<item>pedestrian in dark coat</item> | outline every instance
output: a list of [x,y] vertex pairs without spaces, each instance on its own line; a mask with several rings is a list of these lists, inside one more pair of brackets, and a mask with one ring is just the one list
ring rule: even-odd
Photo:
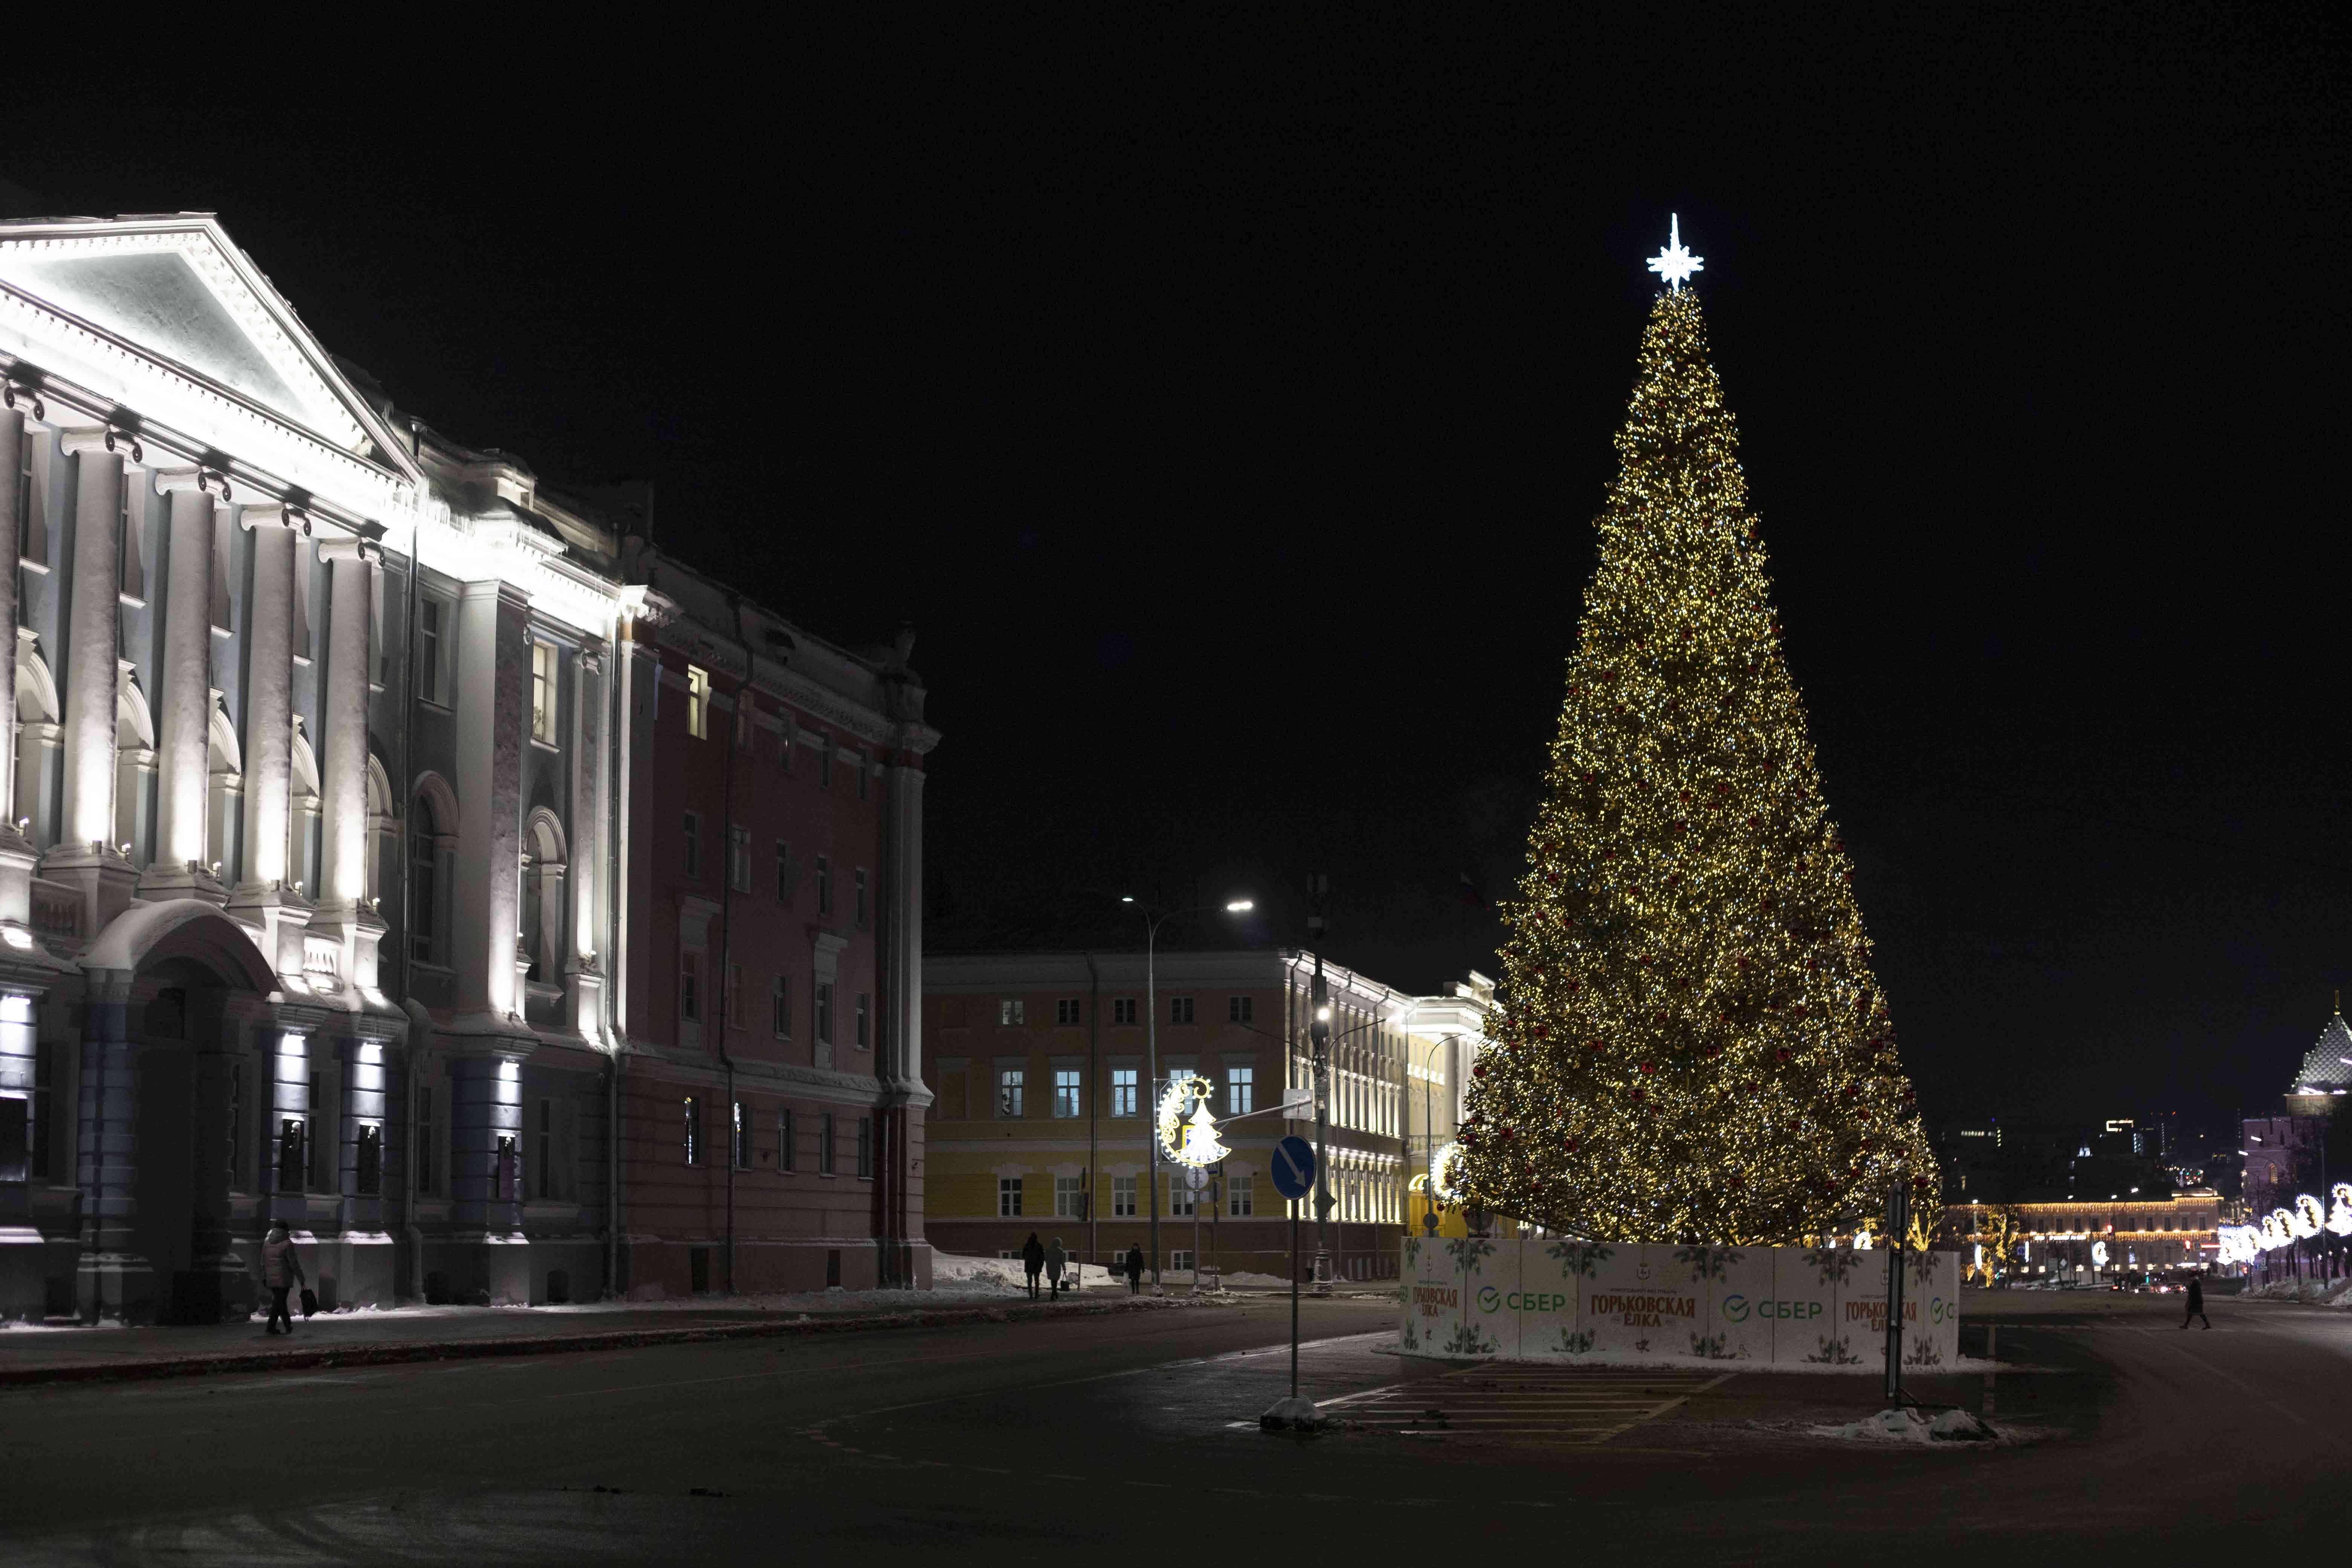
[[1027,1278],[1028,1292],[1034,1300],[1039,1293],[1039,1276],[1045,1263],[1045,1250],[1036,1234],[1032,1232],[1022,1248],[1022,1258]]
[[2189,1325],[2189,1317],[2195,1317],[2203,1321],[2204,1328],[2209,1331],[2211,1325],[2205,1312],[2201,1286],[2201,1277],[2192,1273],[2188,1279],[2185,1313],[2181,1327],[2184,1331]]
[[1139,1282],[1144,1268],[1144,1259],[1139,1246],[1131,1246],[1125,1258],[1125,1271],[1129,1280],[1131,1295],[1139,1293]]
[[291,1333],[291,1321],[288,1308],[289,1292],[295,1284],[308,1282],[288,1229],[282,1221],[272,1222],[262,1247],[263,1284],[270,1290],[271,1301],[265,1333]]
[[1050,1284],[1052,1294],[1057,1299],[1062,1290],[1067,1256],[1065,1251],[1061,1238],[1056,1237],[1050,1242],[1045,1254],[1045,1270]]

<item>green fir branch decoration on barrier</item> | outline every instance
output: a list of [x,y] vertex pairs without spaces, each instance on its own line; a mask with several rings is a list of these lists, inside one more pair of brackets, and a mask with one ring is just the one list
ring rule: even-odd
[[1711,1247],[1700,1246],[1678,1249],[1675,1255],[1676,1260],[1691,1267],[1693,1282],[1713,1280],[1719,1281],[1725,1278],[1727,1267],[1738,1262],[1742,1255],[1738,1249]]
[[1613,1258],[1613,1249],[1605,1246],[1572,1241],[1556,1242],[1547,1249],[1549,1256],[1560,1263],[1562,1278],[1590,1277],[1597,1271],[1598,1267]]
[[1691,1354],[1696,1357],[1713,1360],[1734,1359],[1726,1349],[1725,1338],[1721,1335],[1703,1336],[1694,1332],[1690,1337]]
[[1405,1323],[1402,1337],[1402,1347],[1409,1352],[1419,1348],[1421,1342],[1417,1321],[1409,1318]]
[[1936,1254],[1929,1252],[1914,1252],[1908,1257],[1907,1265],[1910,1284],[1924,1289],[1931,1285],[1937,1264]]
[[1921,1334],[1911,1339],[1906,1350],[1904,1363],[1906,1366],[1922,1367],[1943,1365],[1940,1351],[1928,1336]]
[[1475,1357],[1493,1354],[1498,1347],[1498,1342],[1485,1336],[1475,1325],[1466,1322],[1457,1323],[1442,1348],[1447,1355]]
[[1593,1346],[1596,1334],[1591,1330],[1571,1331],[1563,1326],[1559,1331],[1559,1350],[1561,1353],[1574,1355],[1588,1353]]
[[1819,1282],[1824,1287],[1843,1287],[1860,1264],[1860,1256],[1856,1251],[1828,1248],[1819,1248],[1807,1251],[1805,1259],[1819,1271]]
[[1405,1241],[1403,1257],[1406,1268],[1409,1273],[1417,1258],[1422,1238],[1408,1237]]
[[1480,1237],[1462,1237],[1448,1240],[1445,1245],[1447,1252],[1458,1268],[1466,1273],[1477,1261],[1495,1253],[1495,1246],[1491,1240]]
[[1820,1353],[1804,1357],[1807,1363],[1834,1365],[1852,1365],[1860,1363],[1861,1357],[1851,1351],[1843,1338],[1824,1337],[1822,1341]]

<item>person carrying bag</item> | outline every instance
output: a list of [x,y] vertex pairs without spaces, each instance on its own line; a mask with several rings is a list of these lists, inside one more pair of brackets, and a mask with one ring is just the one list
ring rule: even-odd
[[271,1301],[266,1333],[291,1333],[291,1321],[288,1308],[289,1291],[297,1281],[302,1284],[301,1304],[306,1318],[316,1311],[316,1299],[307,1281],[296,1247],[282,1219],[272,1222],[262,1247],[263,1282],[270,1292]]

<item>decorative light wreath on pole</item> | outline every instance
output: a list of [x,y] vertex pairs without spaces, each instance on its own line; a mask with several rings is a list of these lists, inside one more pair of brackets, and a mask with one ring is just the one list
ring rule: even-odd
[[2286,1248],[2299,1239],[2315,1237],[2324,1232],[2340,1237],[2352,1237],[2352,1183],[2336,1183],[2331,1187],[2332,1207],[2324,1207],[2320,1200],[2308,1193],[2297,1195],[2292,1208],[2276,1208],[2257,1226],[2226,1226],[2220,1227],[2221,1262],[2254,1262],[2262,1253]]
[[1192,1167],[1207,1167],[1226,1159],[1231,1152],[1219,1140],[1215,1121],[1206,1103],[1213,1092],[1213,1084],[1204,1077],[1192,1075],[1171,1079],[1160,1100],[1158,1134],[1162,1155],[1172,1163]]

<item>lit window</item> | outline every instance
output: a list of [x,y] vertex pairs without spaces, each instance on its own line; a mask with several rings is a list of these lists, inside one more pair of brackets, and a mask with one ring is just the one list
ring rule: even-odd
[[557,650],[552,644],[534,641],[532,645],[532,735],[535,740],[552,744],[556,737],[558,689]]
[[1024,1022],[1025,1000],[1018,998],[1000,999],[1000,1026],[1022,1026]]
[[689,666],[688,673],[688,715],[689,736],[701,740],[708,737],[711,690],[709,678],[707,672],[698,667]]
[[698,1098],[688,1096],[683,1100],[683,1148],[685,1163],[690,1167],[701,1163],[700,1132],[700,1110]]
[[1138,1114],[1138,1085],[1139,1068],[1113,1068],[1111,1074],[1111,1115],[1115,1117],[1132,1117]]
[[743,1104],[740,1100],[732,1101],[732,1155],[735,1167],[739,1169],[749,1169],[751,1163],[751,1152],[750,1129]]
[[1234,1067],[1227,1068],[1228,1115],[1246,1114],[1254,1110],[1254,1067]]
[[1071,1119],[1083,1115],[1081,1071],[1075,1068],[1056,1068],[1054,1072],[1054,1116],[1058,1119]]
[[999,1071],[999,1114],[1006,1118],[1019,1118],[1025,1114],[1025,1071],[1019,1068],[1006,1068]]

